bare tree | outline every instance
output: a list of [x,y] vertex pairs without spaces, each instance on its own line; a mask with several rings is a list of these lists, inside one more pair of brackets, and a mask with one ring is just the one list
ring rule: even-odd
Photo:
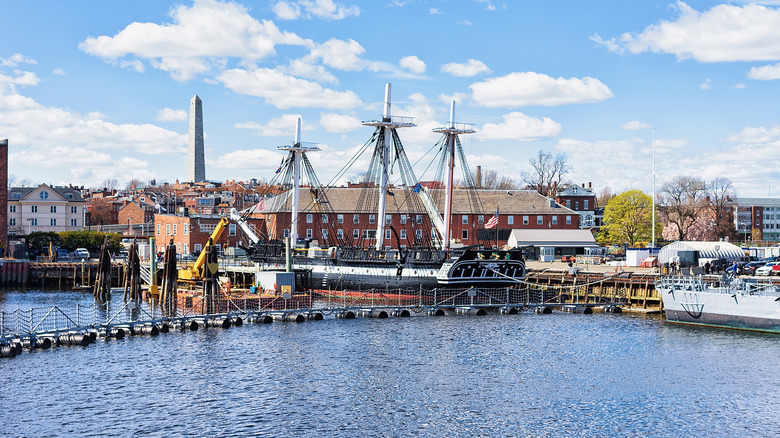
[[684,176],[680,176],[663,185],[658,196],[658,206],[659,210],[668,223],[673,224],[677,230],[677,240],[686,240],[689,235],[689,231],[696,221],[700,210],[703,204],[706,191],[706,186],[703,180],[696,177]]
[[712,225],[712,234],[715,239],[727,238],[732,239],[736,238],[736,231],[734,223],[733,206],[736,200],[736,191],[733,186],[731,180],[723,177],[719,177],[710,182],[707,186],[706,196],[708,210],[708,215]]
[[567,155],[563,153],[554,156],[549,152],[543,150],[539,150],[537,157],[529,159],[529,163],[533,171],[521,173],[521,178],[526,184],[544,196],[550,197],[554,197],[564,182],[563,178],[572,169],[567,163]]
[[127,189],[130,190],[134,190],[141,189],[145,187],[145,183],[139,179],[136,178],[132,178],[127,184]]
[[92,205],[90,212],[90,222],[93,224],[100,225],[102,230],[102,225],[112,223],[112,208],[110,203],[105,198],[93,198]]
[[518,185],[511,177],[505,176],[499,176],[497,171],[493,170],[483,170],[481,176],[481,185],[477,188],[484,189],[513,190],[518,189]]
[[612,198],[617,195],[611,193],[610,187],[604,187],[597,197],[596,202],[598,206],[600,206],[605,207],[611,198]]
[[116,178],[111,178],[109,179],[105,179],[102,183],[102,188],[112,191],[117,188],[118,184],[118,182]]

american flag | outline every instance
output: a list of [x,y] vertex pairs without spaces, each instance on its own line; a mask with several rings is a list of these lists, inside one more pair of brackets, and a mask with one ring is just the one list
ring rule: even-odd
[[485,225],[485,229],[489,229],[494,227],[498,225],[498,220],[499,212],[498,207],[495,214],[495,215],[489,219]]

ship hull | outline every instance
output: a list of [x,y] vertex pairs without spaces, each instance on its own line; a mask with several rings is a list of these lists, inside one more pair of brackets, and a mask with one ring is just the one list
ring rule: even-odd
[[775,333],[780,333],[780,294],[771,289],[760,292],[751,293],[728,287],[703,287],[699,291],[694,287],[689,289],[681,285],[675,286],[671,284],[657,287],[662,299],[667,320],[672,323]]

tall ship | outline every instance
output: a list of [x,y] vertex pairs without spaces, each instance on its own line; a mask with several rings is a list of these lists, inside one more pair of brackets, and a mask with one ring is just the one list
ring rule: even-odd
[[780,288],[767,280],[759,280],[724,277],[721,281],[713,283],[705,281],[701,276],[671,276],[659,278],[656,282],[656,289],[661,296],[667,321],[674,323],[776,333],[780,333]]
[[[525,262],[521,250],[497,248],[497,230],[490,230],[490,223],[474,224],[476,235],[482,235],[481,244],[466,246],[449,237],[454,204],[485,217],[474,181],[458,136],[475,132],[470,124],[455,122],[455,101],[451,103],[449,124],[433,130],[443,135],[431,150],[432,162],[425,171],[434,173],[431,180],[424,181],[417,178],[398,134],[398,129],[415,126],[412,118],[391,115],[391,85],[385,87],[384,111],[379,119],[362,122],[374,128],[373,135],[332,180],[343,180],[355,163],[368,163],[367,169],[353,175],[346,187],[320,183],[306,154],[319,151],[317,144],[301,142],[299,118],[294,143],[278,147],[287,153],[269,186],[269,192],[257,204],[242,212],[232,212],[231,216],[242,228],[248,239],[245,248],[250,259],[265,270],[288,268],[310,272],[312,287],[334,289],[402,289],[469,285],[492,286],[514,285],[525,276]],[[249,230],[246,219],[249,215],[265,217],[265,230]],[[456,191],[454,173],[457,164],[462,172]],[[299,224],[306,224],[307,236],[298,236]],[[286,257],[285,240],[292,243],[290,258]]]

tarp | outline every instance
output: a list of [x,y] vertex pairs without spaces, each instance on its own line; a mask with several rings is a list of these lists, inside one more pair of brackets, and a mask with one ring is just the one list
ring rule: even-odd
[[589,230],[581,229],[568,230],[556,229],[512,229],[507,244],[512,247],[525,246],[534,246],[536,247],[547,246],[559,248],[566,247],[599,247],[592,234]]
[[744,257],[744,251],[739,247],[731,243],[723,241],[706,242],[694,241],[677,241],[663,247],[659,252],[658,257],[661,264],[669,263],[679,252],[696,252],[699,259],[705,258],[720,259],[724,259],[730,262],[739,261]]

